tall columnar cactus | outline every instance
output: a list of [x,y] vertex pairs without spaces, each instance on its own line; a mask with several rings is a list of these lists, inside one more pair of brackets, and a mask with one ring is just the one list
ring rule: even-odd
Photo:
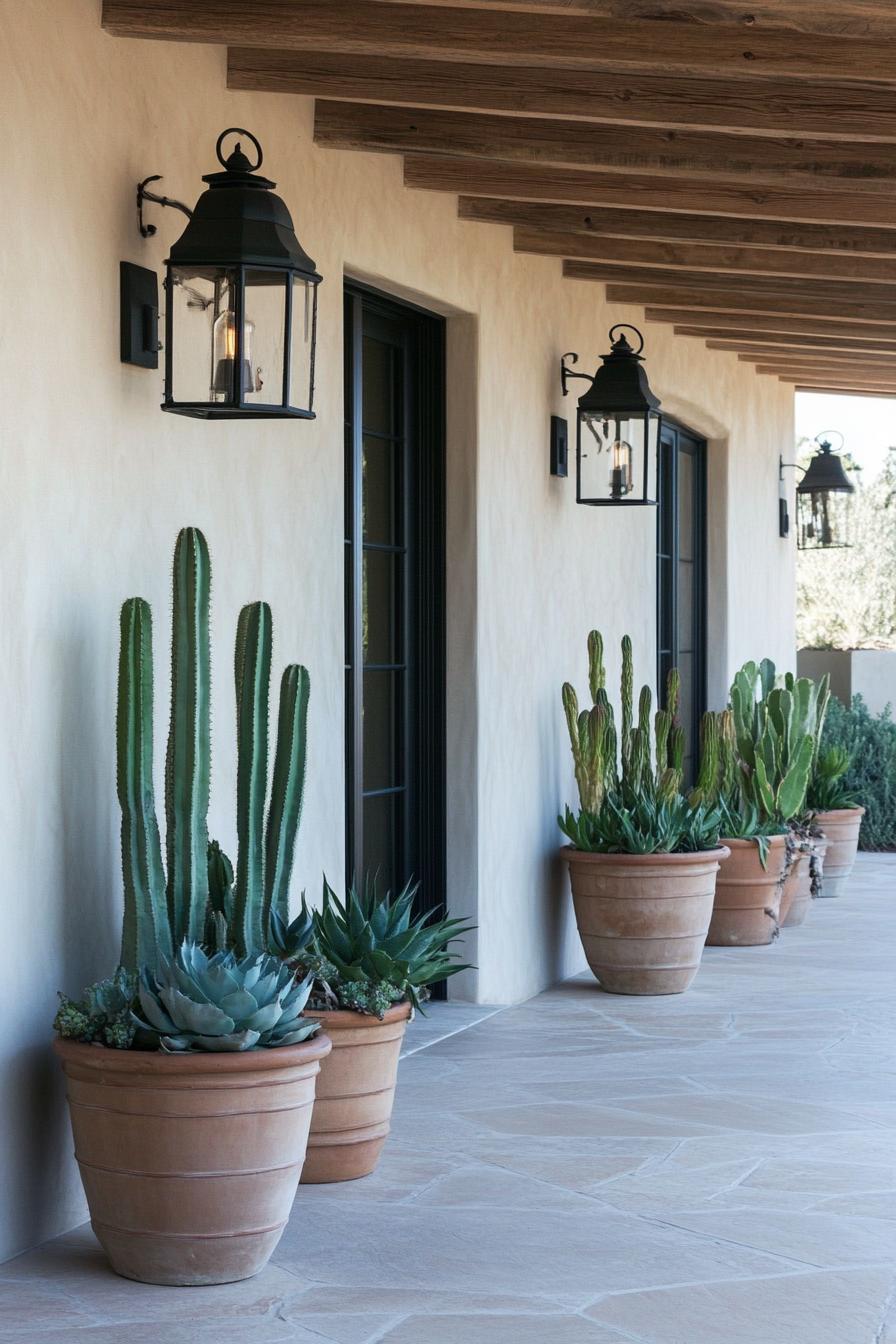
[[593,703],[590,709],[579,710],[576,692],[569,682],[563,685],[562,695],[581,806],[585,812],[597,812],[607,794],[623,788],[635,794],[650,792],[668,801],[680,792],[684,749],[684,734],[676,719],[681,680],[676,670],[669,673],[665,706],[652,718],[652,694],[646,685],[639,694],[637,726],[633,726],[633,665],[631,641],[627,635],[622,639],[621,724],[618,739],[613,708],[607,695],[602,636],[595,630],[588,637],[589,685]]
[[122,813],[122,852],[125,898],[121,964],[132,970],[141,965],[154,968],[186,939],[236,949],[240,955],[259,953],[267,946],[271,907],[288,918],[288,890],[304,787],[309,679],[305,667],[288,665],[281,682],[277,745],[269,810],[265,824],[268,756],[268,708],[272,635],[271,609],[260,601],[243,608],[238,623],[235,664],[238,749],[237,827],[239,844],[236,877],[228,856],[208,836],[207,821],[210,763],[209,696],[209,612],[210,568],[205,538],[195,529],[182,530],[175,552],[171,719],[166,765],[167,885],[153,795],[153,715],[151,614],[145,600],[132,598],[122,608],[117,728],[118,748],[118,790]]
[[186,938],[197,942],[203,935],[208,899],[208,815],[210,779],[210,562],[206,540],[198,528],[183,528],[178,537],[174,555],[170,725],[165,770],[165,793],[168,912],[175,948]]
[[152,624],[150,607],[141,597],[127,600],[121,610],[117,716],[117,789],[121,810],[121,846],[124,889],[124,914],[120,963],[131,971],[141,964],[155,965],[160,953],[170,956],[172,949],[159,830],[156,817],[153,778],[153,683]]

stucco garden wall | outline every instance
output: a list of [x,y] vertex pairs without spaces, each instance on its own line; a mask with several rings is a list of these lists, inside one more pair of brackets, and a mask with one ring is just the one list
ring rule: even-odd
[[[310,772],[293,888],[318,893],[322,868],[340,878],[343,846],[342,275],[363,276],[449,315],[449,769],[452,909],[478,917],[478,972],[456,988],[487,1002],[519,1000],[582,964],[557,855],[557,805],[574,794],[557,693],[564,676],[584,681],[584,639],[592,624],[606,632],[615,679],[620,635],[632,634],[640,677],[654,665],[654,511],[577,508],[572,484],[548,477],[548,416],[573,409],[559,397],[558,356],[573,348],[593,367],[611,322],[643,316],[605,304],[601,287],[561,279],[560,261],[513,255],[510,230],[457,221],[453,197],[404,190],[399,159],[315,149],[310,100],[226,92],[224,50],[113,39],[101,31],[99,0],[1,0],[0,106],[4,136],[0,346],[0,621],[5,634],[0,670],[0,843],[3,855],[1,1128],[7,1177],[0,1214],[0,1258],[84,1217],[56,1067],[47,1047],[57,985],[71,993],[115,964],[120,891],[113,730],[119,604],[129,594],[142,593],[155,609],[158,764],[167,716],[169,565],[177,528],[189,522],[206,530],[213,559],[214,739],[212,833],[234,846],[234,765],[230,671],[235,620],[241,603],[263,595],[275,610],[275,666],[301,658],[312,675]],[[137,230],[133,188],[148,173],[164,173],[163,192],[192,202],[222,127],[245,124],[263,140],[266,163],[323,275],[315,424],[208,424],[159,413],[160,376],[118,362],[118,260],[159,268],[183,219],[154,209],[158,237],[144,242]],[[650,379],[668,411],[710,439],[710,677],[713,702],[721,703],[730,670],[748,655],[793,659],[792,548],[777,539],[777,456],[792,440],[792,396],[777,382],[662,327],[645,329]]]

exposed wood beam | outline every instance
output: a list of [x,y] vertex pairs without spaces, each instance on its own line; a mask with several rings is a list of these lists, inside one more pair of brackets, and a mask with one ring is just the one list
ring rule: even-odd
[[518,201],[497,198],[460,196],[458,202],[458,214],[461,219],[597,238],[644,239],[672,242],[683,241],[783,249],[818,253],[843,252],[858,256],[896,256],[896,229],[840,226],[834,231],[828,225],[755,220],[700,214],[686,214]]
[[613,172],[590,172],[465,157],[411,156],[404,158],[404,184],[425,189],[536,202],[550,202],[765,219],[893,227],[896,207],[889,197],[859,190],[832,190],[822,183],[808,191],[802,186],[772,186],[691,180],[683,177],[660,178]]
[[795,392],[809,392],[821,394],[842,395],[865,397],[887,398],[896,396],[896,389],[890,390],[870,390],[855,388],[846,389],[826,382],[815,386],[798,383],[794,385],[792,379],[781,379],[782,382],[791,384]]
[[705,272],[712,276],[759,275],[853,280],[876,284],[896,284],[896,258],[858,257],[849,254],[831,253],[827,255],[784,250],[742,248],[734,246],[600,237],[596,238],[517,227],[514,231],[514,249],[519,252],[561,257],[589,259],[601,262]]
[[804,370],[808,373],[813,374],[820,372],[826,375],[832,370],[838,370],[844,375],[877,380],[882,378],[896,380],[896,359],[881,360],[863,363],[836,360],[820,361],[796,357],[792,358],[763,357],[738,355],[738,362],[754,365],[763,371],[774,370],[779,373],[795,370]]
[[[862,301],[856,299],[827,299],[799,296],[748,293],[743,290],[718,288],[713,291],[642,283],[608,283],[606,291],[608,302],[647,308],[672,307],[698,313],[711,312],[714,318],[720,312],[743,314],[771,314],[822,319],[818,324],[820,329],[828,319],[846,319],[872,326],[880,324],[890,326],[896,325],[896,302]],[[569,263],[575,267],[581,263]]]
[[[818,320],[813,318],[778,314],[740,314],[727,311],[709,311],[698,313],[685,309],[651,306],[646,309],[646,316],[649,321],[666,322],[700,329],[700,334],[725,337],[726,330],[731,336],[751,336],[755,333],[786,333],[792,335],[818,334],[852,340],[875,339],[878,335],[896,338],[896,325],[891,332],[879,325],[869,330],[867,323],[844,320]],[[757,334],[756,339],[764,339],[763,334]]]
[[322,146],[351,150],[464,156],[573,168],[600,168],[665,177],[687,173],[693,180],[738,181],[741,185],[820,181],[843,189],[858,181],[866,193],[883,192],[892,200],[896,186],[896,143],[849,143],[817,140],[769,139],[694,131],[670,132],[654,128],[606,126],[597,129],[582,122],[523,118],[323,100],[315,105],[315,141]]
[[[578,14],[617,18],[734,25],[748,32],[757,26],[785,27],[808,33],[840,35],[893,37],[896,33],[896,20],[890,0],[818,0],[811,4],[796,4],[791,0],[757,0],[747,6],[743,0],[488,0],[494,8],[538,11],[557,15]],[[483,0],[426,0],[430,4],[448,8],[478,7]]]
[[631,126],[704,129],[741,133],[817,137],[827,140],[894,141],[893,94],[889,88],[782,83],[778,80],[733,81],[624,73],[610,79],[590,71],[405,59],[376,55],[361,57],[343,51],[303,52],[254,47],[230,47],[228,54],[228,85],[229,89],[291,93],[330,99],[557,118]]
[[664,270],[658,267],[641,267],[637,265],[567,260],[563,264],[563,274],[569,278],[648,287],[677,286],[697,294],[706,291],[725,290],[744,297],[813,298],[845,305],[867,303],[896,304],[896,286],[837,280],[800,279],[784,277],[729,275],[695,271]]
[[754,371],[759,375],[777,377],[779,381],[797,383],[806,386],[838,386],[845,389],[850,388],[866,390],[896,391],[896,375],[882,379],[855,378],[850,375],[844,376],[840,370],[823,371],[817,374],[810,373],[797,369],[781,371],[776,368],[758,368]]
[[857,348],[854,344],[818,337],[780,337],[778,341],[751,342],[742,340],[721,340],[706,336],[702,331],[676,327],[675,334],[691,335],[705,340],[707,348],[741,354],[746,358],[785,358],[794,353],[821,358],[829,356],[839,361],[848,359],[857,362],[884,355],[896,356],[896,341],[882,340],[871,342],[865,347]]
[[311,50],[337,50],[352,54],[530,66],[551,66],[608,71],[635,70],[663,75],[673,73],[743,79],[770,78],[896,83],[896,48],[868,37],[829,38],[782,28],[744,32],[724,26],[665,24],[569,14],[560,21],[552,14],[482,8],[447,10],[432,5],[338,0],[268,0],[250,4],[239,0],[103,0],[103,25],[117,36]]

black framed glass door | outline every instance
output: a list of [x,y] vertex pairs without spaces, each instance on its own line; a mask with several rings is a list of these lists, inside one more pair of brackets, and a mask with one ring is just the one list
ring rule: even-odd
[[680,720],[685,732],[685,781],[693,782],[698,761],[700,720],[706,705],[706,443],[673,422],[663,422],[660,444],[657,526],[657,613],[658,687],[663,688],[669,668],[677,666],[681,674]]
[[400,889],[411,877],[420,881],[419,906],[423,909],[445,904],[444,481],[444,325],[441,319],[354,285],[345,293],[345,431],[346,853],[347,881],[377,873],[381,888]]

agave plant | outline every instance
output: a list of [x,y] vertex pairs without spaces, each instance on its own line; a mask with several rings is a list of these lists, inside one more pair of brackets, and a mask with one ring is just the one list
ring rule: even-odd
[[362,887],[352,884],[343,903],[324,878],[322,909],[309,913],[303,900],[301,912],[288,928],[280,918],[271,918],[271,946],[279,955],[314,976],[313,1004],[329,1009],[346,1008],[380,1017],[395,1003],[407,1000],[417,1009],[431,985],[467,968],[448,945],[473,929],[461,919],[436,919],[432,911],[413,918],[413,902],[418,886],[409,882],[395,898],[390,891],[380,895],[375,877],[368,876]]
[[558,817],[558,823],[575,848],[584,852],[638,854],[697,852],[716,848],[719,842],[720,820],[718,811],[702,805],[695,806],[680,794],[664,797],[606,794],[597,812],[582,811],[576,817],[567,806],[564,816]]
[[301,1016],[311,990],[310,977],[298,982],[292,969],[270,954],[258,954],[239,959],[230,950],[209,956],[198,944],[185,940],[172,958],[162,957],[156,969],[141,968],[136,993],[142,1017],[135,1012],[132,1017],[139,1034],[138,1043],[170,1052],[197,1051],[235,1051],[291,1045],[307,1039],[319,1029],[319,1023]]
[[807,802],[809,812],[816,813],[855,808],[859,805],[859,800],[847,783],[845,778],[852,763],[852,757],[844,747],[833,746],[818,754],[808,791]]

